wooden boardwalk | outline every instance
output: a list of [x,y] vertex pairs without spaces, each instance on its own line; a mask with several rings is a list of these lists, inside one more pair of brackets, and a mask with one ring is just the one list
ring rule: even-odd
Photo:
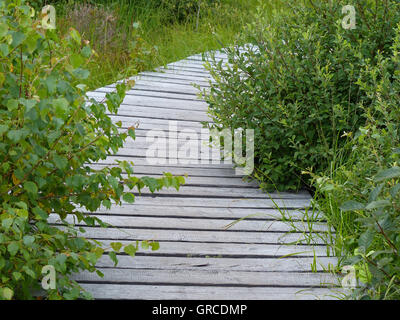
[[[193,82],[204,88],[209,87],[209,73],[205,70],[200,54],[169,65],[168,69],[155,72],[144,72],[136,78],[136,86],[128,92],[117,116],[111,116],[116,121],[121,121],[124,128],[138,124],[136,141],[130,140],[118,154],[94,166],[112,165],[116,159],[133,161],[135,172],[138,176],[158,176],[164,172],[180,175],[187,174],[186,185],[178,192],[171,188],[153,195],[145,191],[133,205],[126,204],[95,213],[105,221],[119,228],[87,228],[86,236],[108,243],[114,241],[155,240],[160,242],[160,249],[156,251],[140,250],[135,258],[119,254],[119,264],[116,268],[106,255],[97,263],[105,278],[87,272],[77,275],[76,279],[96,298],[103,299],[319,299],[333,298],[327,285],[336,281],[321,270],[330,263],[336,264],[335,259],[327,256],[325,245],[286,245],[301,238],[301,233],[286,234],[291,228],[281,220],[281,215],[275,204],[286,208],[297,221],[297,226],[307,231],[306,225],[301,220],[301,210],[309,205],[311,199],[308,192],[263,194],[254,183],[246,183],[235,172],[232,165],[212,162],[196,164],[193,157],[188,156],[188,164],[175,163],[151,164],[145,157],[149,144],[145,139],[151,129],[179,131],[189,129],[199,133],[202,127],[201,121],[209,121],[207,114],[207,104],[197,98],[198,90],[193,87]],[[115,88],[111,85],[92,92],[90,96],[100,99]],[[226,225],[249,215],[254,215],[227,229]],[[311,273],[311,265],[315,263],[314,253],[317,257],[316,264],[317,273]],[[227,62],[226,56],[218,52],[217,57]],[[320,231],[325,230],[325,225],[320,225]],[[184,142],[178,138],[178,146]],[[199,143],[205,140],[199,136]],[[280,258],[295,253],[299,254]]]

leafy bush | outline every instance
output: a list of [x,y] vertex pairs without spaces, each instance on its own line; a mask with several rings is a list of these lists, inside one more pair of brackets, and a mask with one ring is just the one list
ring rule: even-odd
[[[120,243],[113,243],[110,248],[105,248],[101,243],[82,237],[81,232],[71,221],[82,222],[89,226],[107,226],[101,220],[86,212],[94,212],[101,206],[109,208],[113,202],[120,204],[122,200],[130,203],[134,202],[134,194],[128,190],[140,190],[148,186],[152,192],[171,185],[177,189],[185,179],[167,174],[159,179],[134,177],[131,163],[121,161],[118,167],[95,170],[89,165],[115,153],[129,136],[134,138],[134,128],[119,134],[120,124],[114,124],[108,114],[117,112],[128,85],[123,83],[117,87],[117,92],[108,94],[104,103],[88,100],[85,94],[89,72],[84,69],[94,53],[75,29],[71,29],[66,37],[60,39],[54,30],[42,30],[40,21],[31,16],[31,9],[24,0],[1,0],[0,5],[0,237],[0,299],[24,299],[33,298],[40,288],[41,271],[44,266],[53,265],[57,273],[56,289],[47,290],[46,297],[53,299],[70,299],[89,296],[71,277],[72,273],[83,270],[96,271],[95,263],[106,251],[114,262],[118,262],[116,253],[122,251],[133,256],[138,249],[139,243],[130,244],[123,247]],[[61,228],[52,224],[57,216],[66,224]],[[157,244],[151,243],[152,249],[157,249]],[[149,243],[143,242],[144,247],[148,247]]]
[[226,66],[215,61],[208,66],[215,80],[209,93],[203,93],[210,106],[209,111],[217,127],[234,128],[240,127],[255,130],[255,168],[254,177],[262,181],[261,186],[269,190],[296,190],[310,182],[300,173],[306,170],[320,172],[328,167],[336,152],[344,143],[339,138],[343,133],[351,131],[363,124],[366,118],[359,106],[360,101],[368,105],[372,101],[356,83],[365,64],[376,65],[378,51],[385,57],[390,55],[394,34],[393,28],[400,20],[399,2],[392,0],[386,1],[354,0],[357,11],[357,28],[353,30],[342,29],[342,8],[348,1],[310,1],[288,0],[283,10],[277,11],[269,18],[264,7],[260,7],[253,23],[245,31],[241,40],[252,44],[245,52],[233,47],[226,50],[231,65]]
[[361,106],[367,119],[365,124],[354,134],[348,133],[349,140],[344,150],[351,155],[347,158],[340,158],[332,165],[333,171],[328,175],[316,177],[317,198],[320,209],[324,212],[329,221],[337,229],[336,244],[339,255],[348,257],[342,264],[354,266],[361,286],[353,294],[354,298],[375,299],[400,299],[400,293],[400,160],[400,110],[399,106],[400,92],[400,25],[398,26],[392,57],[384,58],[379,53],[376,66],[366,65],[362,70],[358,85],[363,92],[372,102],[371,106]]

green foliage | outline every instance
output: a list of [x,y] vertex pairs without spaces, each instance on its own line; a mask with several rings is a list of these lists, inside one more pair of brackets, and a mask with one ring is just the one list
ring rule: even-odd
[[362,0],[354,1],[357,9],[357,28],[353,30],[342,29],[342,8],[348,1],[308,1],[290,0],[285,2],[286,10],[277,8],[269,17],[266,7],[261,6],[252,24],[244,31],[243,38],[252,45],[244,53],[233,47],[226,50],[231,64],[227,66],[214,61],[209,68],[215,80],[209,93],[204,94],[217,127],[255,129],[255,170],[254,177],[263,182],[262,186],[269,190],[296,190],[310,182],[301,173],[306,170],[320,172],[328,167],[337,150],[343,146],[340,136],[359,127],[367,119],[359,106],[361,102],[367,104],[372,102],[357,83],[362,68],[365,64],[376,65],[378,51],[387,57],[390,53],[394,35],[393,27],[400,21],[399,1],[376,1]]
[[[134,201],[133,193],[147,187],[154,192],[165,186],[172,186],[178,189],[185,179],[168,174],[158,179],[148,177],[140,178],[133,176],[132,164],[125,161],[120,162],[118,167],[95,170],[89,165],[116,153],[123,145],[128,136],[134,137],[134,127],[125,132],[119,133],[119,125],[113,123],[109,114],[115,114],[124,98],[128,86],[123,83],[117,86],[117,92],[107,94],[105,101],[101,103],[87,97],[85,93],[89,72],[85,69],[94,53],[75,29],[71,29],[65,37],[59,37],[54,30],[43,30],[39,20],[31,14],[31,9],[24,0],[0,0],[0,242],[0,299],[30,299],[39,294],[51,299],[70,299],[91,297],[70,277],[72,273],[84,270],[94,272],[97,260],[107,251],[114,262],[118,263],[117,254],[120,250],[134,257],[140,243],[124,245],[114,243],[110,249],[100,243],[83,237],[84,230],[76,227],[72,220],[91,226],[108,227],[104,222],[87,212],[94,212],[102,206],[109,208],[113,202],[120,205],[123,200],[130,203]],[[57,276],[56,289],[50,289],[45,293],[39,293],[43,267],[48,265],[54,266]],[[158,249],[156,244],[144,242],[143,248]],[[59,220],[63,226],[55,224]]]
[[[232,42],[236,33],[241,31],[243,25],[252,18],[249,12],[255,9],[258,0],[208,0],[200,1],[200,15],[198,11],[197,1],[175,0],[92,0],[79,1],[62,0],[42,0],[41,5],[37,4],[38,9],[45,4],[53,4],[57,11],[57,30],[60,35],[67,33],[70,27],[79,30],[85,39],[90,41],[92,47],[98,55],[93,57],[87,68],[92,72],[88,83],[91,88],[97,88],[127,77],[144,70],[150,70],[156,67],[185,58],[190,55],[221,47]],[[187,12],[187,4],[191,9]]]
[[355,266],[361,287],[353,292],[352,297],[366,299],[400,299],[400,182],[400,110],[398,104],[400,96],[400,24],[393,47],[393,55],[386,58],[378,53],[376,66],[367,64],[362,68],[358,84],[362,91],[371,101],[371,105],[360,104],[366,118],[365,124],[354,133],[350,133],[342,139],[347,141],[344,151],[350,156],[338,158],[332,165],[332,170],[323,176],[316,177],[317,197],[319,207],[325,214],[329,221],[336,229],[336,244],[338,255],[348,257],[342,264]]

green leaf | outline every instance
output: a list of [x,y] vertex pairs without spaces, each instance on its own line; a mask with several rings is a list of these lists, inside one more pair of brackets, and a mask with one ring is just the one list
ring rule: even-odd
[[28,181],[24,183],[24,188],[28,193],[32,194],[36,194],[38,193],[38,189],[35,183],[30,181]]
[[96,273],[99,277],[104,278],[104,274],[99,270],[96,270]]
[[92,52],[91,48],[88,46],[86,46],[82,48],[81,53],[85,58],[89,58],[91,56]]
[[37,103],[37,101],[33,99],[22,99],[24,98],[20,99],[20,103],[25,106],[25,111],[26,113],[30,111]]
[[28,219],[29,215],[28,211],[24,209],[18,209],[14,210],[16,211],[18,216],[26,220]]
[[12,242],[8,245],[7,249],[11,256],[15,256],[19,249],[19,246],[17,242]]
[[13,290],[7,287],[1,289],[1,294],[3,298],[7,300],[11,300],[13,298],[14,292]]
[[159,249],[160,247],[160,246],[159,242],[151,242],[150,244],[152,251],[155,251]]
[[39,207],[34,207],[32,210],[34,214],[35,214],[37,219],[39,218],[45,220],[47,220],[48,216],[48,214],[43,210]]
[[118,260],[115,252],[114,251],[110,251],[108,254],[110,258],[114,263],[114,267],[115,266],[118,264]]
[[6,218],[8,219],[4,219],[2,222],[2,226],[7,232],[11,226],[12,225],[14,220],[11,218]]
[[81,66],[84,62],[84,58],[81,55],[77,54],[73,54],[74,55],[71,55],[70,59],[71,61],[71,65],[74,67],[72,68],[77,68]]
[[81,37],[79,33],[76,29],[71,28],[70,33],[71,38],[78,44],[80,45],[81,43]]
[[392,168],[385,170],[382,171],[377,174],[374,179],[376,181],[380,181],[395,178],[400,177],[400,167],[392,167]]
[[388,264],[393,261],[393,258],[391,257],[385,257],[381,259],[377,262],[378,268],[383,268]]
[[13,32],[11,32],[12,37],[12,41],[11,46],[14,48],[18,46],[26,39],[26,35],[24,33],[20,32],[11,31]]
[[0,50],[1,56],[5,57],[6,56],[9,54],[9,48],[6,44],[2,43],[1,45],[0,43]]
[[148,241],[142,241],[141,246],[143,249],[147,250],[149,248],[149,244]]
[[8,125],[0,125],[0,136],[4,134],[8,129]]
[[21,140],[26,139],[24,138],[28,135],[28,131],[25,129],[12,129],[14,130],[10,130],[7,134],[7,137],[15,143],[19,142]]
[[155,191],[156,191],[159,186],[157,179],[145,176],[145,177],[142,178],[142,180],[145,184],[149,188],[152,193]]
[[67,159],[56,154],[56,155],[53,156],[53,159],[55,164],[58,169],[63,170],[67,167],[68,163],[68,161]]
[[347,201],[341,205],[340,209],[343,211],[352,211],[365,209],[365,205],[359,202],[352,200],[348,201]]
[[0,23],[0,37],[4,37],[8,32],[8,25],[4,23]]
[[373,231],[369,230],[368,230],[361,234],[361,235],[358,240],[358,243],[361,248],[363,248],[363,251],[366,252],[372,243],[373,239],[374,239],[374,235]]
[[400,183],[398,184],[397,184],[391,188],[390,187],[389,193],[390,191],[390,194],[393,198],[396,197],[400,190]]
[[35,239],[35,238],[36,237],[27,235],[23,237],[23,242],[26,246],[30,246],[34,243]]
[[131,127],[128,129],[128,133],[130,137],[134,140],[136,139],[135,129]]
[[63,116],[67,111],[69,106],[69,102],[64,98],[60,98],[54,100],[53,104],[55,108],[55,112],[57,116]]
[[133,257],[135,256],[136,250],[135,246],[134,246],[131,244],[124,247],[124,252],[129,255]]
[[371,202],[376,200],[382,190],[382,189],[384,185],[383,183],[374,188],[372,192],[371,192],[369,196],[369,200],[367,201]]
[[371,210],[384,207],[391,205],[391,202],[388,200],[379,200],[369,203],[364,209]]
[[110,243],[111,246],[114,251],[119,252],[122,246],[122,243],[118,242],[114,242]]
[[128,203],[134,203],[135,199],[135,196],[133,194],[129,193],[124,193],[123,198],[123,200],[127,202]]
[[88,78],[90,74],[91,73],[87,70],[79,68],[76,69],[72,72],[75,77],[81,80],[84,80]]
[[13,272],[12,274],[14,279],[17,281],[22,278],[22,274],[19,272]]

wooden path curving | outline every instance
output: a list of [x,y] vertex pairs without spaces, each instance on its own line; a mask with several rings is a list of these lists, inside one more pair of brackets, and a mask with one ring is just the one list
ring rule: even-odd
[[[169,65],[167,69],[142,73],[136,78],[136,86],[129,91],[117,115],[111,117],[116,121],[121,121],[125,128],[139,123],[136,141],[130,140],[118,154],[94,166],[112,165],[116,159],[133,160],[136,175],[157,176],[167,171],[177,175],[188,174],[187,183],[178,193],[173,189],[164,190],[156,195],[144,192],[133,205],[127,204],[96,213],[105,221],[117,227],[106,229],[86,227],[86,236],[108,243],[113,241],[156,240],[160,242],[160,249],[154,252],[141,250],[134,259],[125,255],[119,255],[120,264],[115,268],[108,257],[102,258],[98,265],[105,278],[87,272],[77,275],[76,279],[96,298],[103,299],[287,299],[330,299],[332,293],[326,286],[336,281],[330,275],[322,272],[324,266],[336,263],[335,259],[327,256],[327,249],[322,243],[316,246],[287,244],[302,238],[302,233],[285,234],[292,228],[280,220],[281,215],[275,204],[286,208],[296,221],[297,226],[307,231],[307,225],[301,221],[302,210],[310,204],[311,197],[307,192],[263,194],[254,183],[246,183],[235,172],[232,165],[222,163],[184,164],[150,164],[145,157],[149,144],[145,138],[151,129],[168,130],[172,124],[178,125],[176,131],[190,129],[200,133],[202,126],[201,121],[209,121],[207,114],[207,104],[197,98],[198,90],[193,87],[193,82],[204,88],[209,87],[210,75],[205,69],[200,54]],[[92,92],[90,96],[101,99],[115,88],[111,85]],[[254,215],[226,229],[225,227],[236,220],[250,215]],[[227,63],[226,55],[218,52],[217,57]],[[312,273],[310,266],[314,264],[319,273]],[[315,227],[324,232],[325,225]],[[178,145],[184,142],[178,138]],[[317,257],[315,264],[314,253]]]

